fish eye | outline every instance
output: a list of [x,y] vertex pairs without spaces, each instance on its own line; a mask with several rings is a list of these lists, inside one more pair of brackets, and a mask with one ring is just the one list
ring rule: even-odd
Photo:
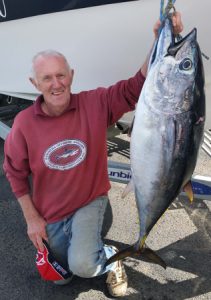
[[179,69],[182,70],[186,70],[184,71],[189,70],[191,69],[193,64],[192,65],[192,61],[188,58],[185,58],[179,65]]

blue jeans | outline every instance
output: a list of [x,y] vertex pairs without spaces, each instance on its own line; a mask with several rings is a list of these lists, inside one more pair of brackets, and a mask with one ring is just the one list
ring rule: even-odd
[[102,196],[97,198],[86,206],[79,209],[73,215],[55,223],[48,224],[46,228],[50,247],[54,255],[62,265],[70,270],[74,274],[81,277],[88,278],[103,274],[113,269],[115,264],[108,265],[105,269],[104,265],[108,258],[115,253],[111,247],[104,245],[101,237],[101,233],[105,210],[108,203],[108,199],[107,196]]

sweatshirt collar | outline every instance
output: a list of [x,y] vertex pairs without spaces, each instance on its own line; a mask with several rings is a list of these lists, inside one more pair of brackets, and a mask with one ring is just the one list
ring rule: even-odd
[[[39,115],[47,117],[51,117],[52,116],[48,116],[46,113],[44,113],[41,107],[41,104],[44,100],[43,95],[39,95],[34,104],[34,109],[35,115]],[[74,110],[77,108],[75,96],[74,98],[72,93],[71,95],[70,93],[70,101],[69,105],[63,114],[69,111]]]

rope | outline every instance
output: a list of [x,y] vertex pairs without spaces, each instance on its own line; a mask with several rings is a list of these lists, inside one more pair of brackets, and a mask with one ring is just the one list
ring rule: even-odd
[[174,5],[174,3],[177,1],[175,0],[168,0],[168,2],[166,6],[167,7],[164,7],[165,1],[166,0],[161,0],[160,5],[160,19],[162,23],[167,17],[169,13],[172,8],[175,10]]

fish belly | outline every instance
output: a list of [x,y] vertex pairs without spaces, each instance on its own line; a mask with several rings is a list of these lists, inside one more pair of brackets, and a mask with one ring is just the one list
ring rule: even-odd
[[164,115],[160,112],[153,111],[142,101],[136,112],[134,126],[131,139],[131,161],[132,179],[134,183],[136,198],[140,221],[140,238],[148,234],[151,229],[160,217],[178,194],[182,186],[186,165],[186,154],[187,150],[185,147],[186,141],[180,143],[178,136],[180,133],[178,128],[186,126],[185,121],[178,126],[175,116]]

